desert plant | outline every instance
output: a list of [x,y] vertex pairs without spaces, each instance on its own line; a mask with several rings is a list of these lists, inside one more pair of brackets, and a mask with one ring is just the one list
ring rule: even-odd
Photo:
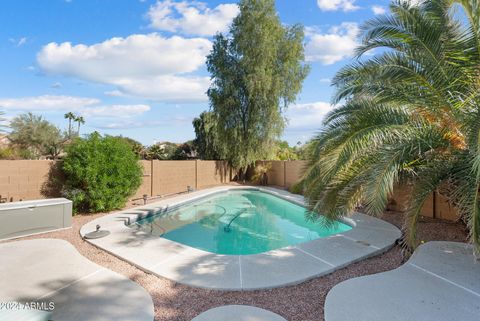
[[[384,211],[394,186],[407,183],[413,186],[412,197],[408,204],[406,224],[406,243],[412,248],[417,245],[416,227],[424,201],[434,192],[439,192],[448,197],[468,224],[470,235],[476,254],[480,254],[480,77],[478,70],[480,63],[480,21],[479,17],[480,3],[473,0],[456,1],[444,0],[425,1],[396,1],[391,5],[389,14],[372,19],[363,26],[362,44],[357,50],[359,56],[376,49],[372,55],[366,56],[341,70],[333,80],[337,92],[333,103],[343,103],[327,116],[321,133],[316,137],[314,153],[304,182],[306,194],[312,213],[322,213],[331,221],[352,213],[357,205],[362,204],[367,212],[374,215]],[[451,10],[454,4],[456,9],[464,11],[465,20]]]
[[0,148],[0,159],[14,159],[17,157],[17,153],[15,149],[11,147],[2,147],[4,148]]
[[65,178],[64,195],[72,200],[76,212],[101,212],[121,208],[125,205],[128,199],[140,186],[142,178],[142,169],[135,154],[132,150],[130,145],[124,141],[111,136],[103,137],[95,132],[84,138],[76,138],[67,148],[67,155],[64,159],[62,168]]
[[268,177],[267,173],[271,168],[271,163],[269,162],[259,162],[255,167],[254,169],[254,173],[251,178],[253,182],[257,183],[264,186],[268,185]]

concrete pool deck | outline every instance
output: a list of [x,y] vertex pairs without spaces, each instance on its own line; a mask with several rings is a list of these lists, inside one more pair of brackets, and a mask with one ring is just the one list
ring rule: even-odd
[[0,320],[51,320],[88,321],[154,321],[154,311],[152,299],[145,289],[127,278],[98,265],[85,258],[68,242],[56,239],[36,239],[29,240],[0,243],[0,256],[2,260],[0,267],[0,302],[16,302],[23,304],[42,303],[46,305],[53,303],[54,309],[46,313],[41,311],[17,309],[0,309]]
[[407,320],[426,321],[480,320],[480,261],[476,261],[472,253],[472,247],[464,243],[435,241],[427,243],[419,247],[407,263],[394,270],[377,274],[350,279],[343,282],[332,288],[328,294],[325,303],[325,321],[403,321]]
[[[194,248],[159,237],[153,236],[145,231],[127,226],[149,215],[195,200],[217,193],[233,189],[252,189],[252,187],[220,186],[177,196],[154,203],[104,216],[85,224],[80,231],[82,236],[95,230],[97,224],[112,233],[108,236],[100,239],[88,239],[90,243],[136,266],[145,271],[176,282],[196,287],[223,290],[252,290],[278,287],[300,283],[312,278],[325,275],[355,262],[381,253],[392,247],[401,234],[396,227],[382,220],[358,213],[344,222],[353,226],[351,230],[297,245],[252,255],[219,255]],[[272,188],[255,188],[291,201],[300,205],[304,205],[303,197],[286,191]]]

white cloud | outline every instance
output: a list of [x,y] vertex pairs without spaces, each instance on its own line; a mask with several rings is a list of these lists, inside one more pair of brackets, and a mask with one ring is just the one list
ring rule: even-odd
[[25,44],[26,44],[27,40],[27,39],[26,37],[22,37],[22,39],[21,37],[17,43],[17,47],[18,45],[19,47]]
[[139,104],[135,105],[115,105],[97,106],[84,108],[78,112],[87,117],[100,117],[129,118],[134,116],[143,114],[151,109],[149,105]]
[[112,90],[110,91],[106,91],[103,93],[107,96],[114,97],[120,97],[124,96],[124,93],[120,92],[122,91],[116,90]]
[[209,40],[201,38],[185,38],[177,36],[167,38],[155,33],[145,35],[136,34],[125,38],[118,37],[109,39],[103,42],[91,45],[78,44],[73,46],[69,41],[59,44],[54,42],[45,45],[37,55],[37,62],[44,72],[57,75],[70,76],[84,80],[113,85],[123,94],[161,101],[206,101],[205,92],[210,84],[209,77],[196,77],[189,74],[204,66],[206,55],[210,52],[212,44]]
[[[351,57],[358,44],[357,41],[357,36],[359,32],[359,28],[357,24],[352,22],[345,22],[340,25],[333,27],[326,33],[315,33],[311,31],[307,33],[308,39],[306,46],[306,57],[308,61],[318,61],[325,65],[330,65],[347,58]],[[314,30],[311,27],[310,30]]]
[[317,4],[319,8],[323,11],[336,11],[340,10],[345,11],[354,11],[360,8],[360,7],[355,5],[355,0],[317,0]]
[[376,5],[375,5],[371,7],[372,11],[375,15],[381,15],[386,13],[386,9],[384,7]]
[[150,106],[141,104],[131,105],[101,105],[99,100],[95,98],[55,95],[43,95],[39,96],[12,98],[0,98],[0,108],[7,110],[16,111],[52,112],[65,112],[70,111],[78,113],[87,117],[98,118],[104,117],[127,118],[145,113],[150,110]]
[[49,87],[56,89],[58,89],[62,87],[62,83],[58,82],[56,82],[50,85],[52,86]]
[[16,98],[0,98],[0,107],[9,110],[22,110],[35,111],[68,110],[76,110],[80,108],[97,104],[101,101],[97,99],[93,98],[57,95],[44,95],[40,96],[36,96]]
[[289,108],[287,112],[287,119],[289,120],[287,128],[297,130],[314,130],[320,128],[325,117],[334,107],[329,103],[320,101],[318,102],[307,103],[294,105]]
[[18,39],[12,38],[10,38],[9,41],[14,44],[18,47],[20,47],[26,44],[27,43],[27,39],[29,38],[26,37],[22,37]]
[[143,128],[147,127],[170,126],[179,126],[189,124],[191,124],[193,118],[191,117],[175,116],[177,117],[172,117],[164,118],[160,120],[147,120],[141,121],[143,120],[138,121],[132,120],[122,120],[114,122],[103,124],[99,124],[95,125],[96,128],[105,129],[122,129]]
[[190,35],[211,36],[218,32],[226,32],[234,17],[238,16],[239,10],[238,4],[221,4],[212,9],[208,8],[206,3],[194,1],[184,1],[160,0],[151,6],[147,14],[151,27],[160,30],[173,32],[177,32]]
[[322,83],[326,83],[330,84],[331,83],[331,79],[329,78],[321,78],[319,81]]
[[210,77],[185,76],[166,75],[161,76],[131,79],[124,79],[116,83],[119,90],[127,95],[145,98],[145,99],[156,100],[166,102],[181,102],[185,103],[192,102],[203,102],[207,100],[206,92],[210,84]]

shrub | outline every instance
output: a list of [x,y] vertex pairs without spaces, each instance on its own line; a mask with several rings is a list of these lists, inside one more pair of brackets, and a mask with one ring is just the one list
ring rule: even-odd
[[64,195],[73,201],[75,212],[99,212],[122,208],[126,203],[129,197],[137,190],[141,183],[142,169],[135,154],[129,144],[114,137],[103,137],[96,132],[83,139],[77,138],[67,148],[67,155],[64,159],[62,169],[66,178],[64,189]]
[[259,163],[255,166],[254,170],[254,174],[252,177],[252,181],[259,184],[264,186],[268,185],[268,178],[267,174],[268,172],[271,168],[271,163]]
[[15,159],[16,155],[16,151],[13,148],[9,147],[3,147],[5,148],[0,148],[0,159]]
[[294,194],[299,194],[303,195],[304,191],[304,186],[303,181],[300,181],[292,185],[289,189],[290,192]]

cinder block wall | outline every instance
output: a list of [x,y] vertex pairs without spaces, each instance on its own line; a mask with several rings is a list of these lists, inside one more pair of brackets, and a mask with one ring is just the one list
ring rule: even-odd
[[270,169],[267,173],[269,185],[275,185],[281,187],[289,188],[293,185],[300,180],[304,172],[307,162],[302,160],[296,160],[294,161],[260,161],[263,163],[270,164]]
[[271,161],[267,162],[270,163],[271,167],[267,174],[268,180],[268,184],[270,185],[274,185],[278,186],[285,187],[285,162],[283,161]]
[[[141,198],[144,194],[152,196],[183,192],[187,191],[187,185],[196,188],[202,188],[230,182],[230,170],[226,163],[221,161],[198,161],[194,160],[180,161],[161,161],[157,160],[149,161],[139,161],[143,168],[143,182],[131,199]],[[0,196],[8,201],[14,201],[58,197],[62,184],[56,182],[64,180],[57,166],[58,162],[39,160],[0,160]]]
[[[432,194],[426,199],[420,214],[427,217],[450,220],[457,220],[459,216],[458,211],[454,206],[449,203],[446,197],[438,193]],[[407,205],[413,189],[409,186],[399,186],[394,189],[393,195],[387,207],[387,209],[395,211],[403,212],[407,210]]]
[[230,169],[227,162],[221,161],[208,161],[196,160],[197,171],[196,169],[197,177],[197,184],[196,188],[204,188],[209,186],[213,186],[230,182]]
[[285,162],[285,188],[289,188],[300,180],[304,173],[308,163],[309,162],[300,160],[298,161],[289,161]]
[[14,200],[12,201],[35,199],[47,197],[42,192],[48,193],[47,189],[50,187],[45,184],[49,181],[49,174],[55,163],[56,162],[45,160],[2,160],[0,163],[0,198],[8,198],[8,201]]
[[183,192],[187,190],[187,186],[195,187],[196,183],[196,169],[195,160],[189,161],[190,160],[182,161],[165,161],[153,160],[153,182],[152,195],[160,195]]
[[141,160],[138,162],[142,165],[143,171],[143,178],[141,186],[139,188],[135,194],[132,198],[133,199],[142,198],[144,194],[145,195],[151,196],[152,184],[152,161]]

